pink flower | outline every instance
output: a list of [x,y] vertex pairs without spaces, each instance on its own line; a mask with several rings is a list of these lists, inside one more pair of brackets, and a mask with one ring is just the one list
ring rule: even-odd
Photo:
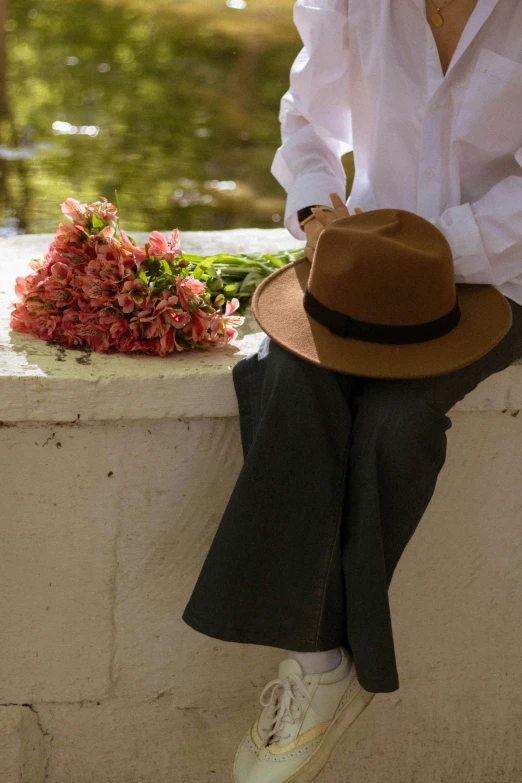
[[57,307],[65,307],[71,305],[74,300],[74,294],[70,289],[58,283],[53,282],[53,278],[49,278],[45,285],[45,299],[47,303],[52,303]]
[[117,301],[123,309],[123,313],[133,312],[137,304],[141,304],[147,294],[148,290],[144,282],[140,278],[136,278],[133,280],[127,280],[122,287],[122,293],[117,297]]
[[179,229],[174,229],[171,233],[171,237],[168,241],[160,231],[153,231],[150,235],[148,245],[149,253],[155,258],[159,260],[164,259],[169,261],[173,260],[175,255],[183,255],[179,245]]
[[[194,345],[205,347],[231,341],[237,334],[234,326],[243,322],[245,318],[230,315],[240,306],[238,298],[226,303],[225,313],[210,308],[210,293],[205,282],[195,278],[193,274],[172,276],[161,291],[157,288],[155,273],[146,267],[146,279],[138,276],[141,264],[151,258],[175,263],[175,255],[183,256],[179,244],[179,229],[173,229],[168,239],[158,231],[152,232],[143,250],[121,230],[117,233],[117,209],[105,199],[88,205],[71,198],[61,205],[63,214],[72,222],[61,222],[43,260],[35,259],[30,262],[31,273],[16,279],[15,292],[20,301],[11,304],[10,328],[42,339],[57,341],[68,347],[87,344],[97,352],[118,351],[140,351],[146,354],[165,356],[169,353],[189,350]],[[227,300],[222,294],[213,301],[221,303]],[[158,273],[165,275],[163,266]]]
[[179,229],[173,229],[171,232],[171,236],[168,243],[170,248],[174,254],[183,255],[182,251],[180,247],[180,233]]
[[91,314],[90,317],[82,319],[82,323],[78,325],[76,332],[79,336],[83,337],[87,344],[97,352],[103,352],[108,350],[111,344],[110,337],[110,333],[106,326],[100,324],[96,314]]
[[176,337],[178,333],[175,329],[171,329],[160,338],[158,352],[160,356],[164,356],[168,353],[172,352],[175,350],[179,352],[189,349],[189,346],[184,345],[180,342],[177,341]]
[[102,197],[101,201],[95,202],[89,206],[92,215],[93,214],[105,222],[108,222],[110,226],[116,227],[117,223],[117,207],[112,204],[104,197]]
[[58,227],[56,231],[56,238],[66,242],[69,241],[74,241],[79,239],[81,235],[79,229],[74,225],[70,223],[65,222],[61,222]]
[[178,273],[176,280],[176,288],[180,299],[181,305],[185,310],[190,311],[190,303],[199,304],[202,296],[204,296],[206,288],[204,283],[196,278],[191,274],[182,279]]
[[45,313],[47,309],[45,304],[42,300],[35,298],[26,298],[25,304],[21,310],[25,311],[30,318],[34,317],[35,314],[41,314]]
[[90,217],[87,205],[83,204],[74,198],[68,198],[62,203],[61,208],[64,215],[71,218],[75,224],[76,223],[85,226]]
[[103,279],[93,275],[85,275],[82,279],[81,288],[86,297],[90,300],[90,305],[95,308],[103,306],[115,299],[118,294],[118,284],[112,281]]
[[150,235],[149,240],[149,251],[155,258],[160,259],[166,258],[169,252],[169,249],[167,241],[163,234],[157,231],[153,231]]
[[53,315],[48,312],[44,314],[36,317],[31,320],[30,329],[31,334],[45,340],[51,339],[56,328],[61,320],[61,316],[57,316]]
[[98,257],[107,258],[109,253],[113,254],[109,256],[112,261],[120,255],[120,248],[123,253],[124,249],[118,240],[114,239],[115,229],[111,226],[106,226],[96,234],[93,234],[89,237],[88,244],[95,249]]
[[70,218],[74,223],[76,228],[85,228],[92,223],[94,216],[106,223],[112,228],[116,228],[118,220],[117,215],[117,208],[104,197],[99,201],[90,204],[84,204],[73,198],[68,198],[61,206],[63,214]]
[[214,314],[210,313],[206,313],[198,309],[194,309],[191,313],[191,319],[184,331],[185,336],[195,342],[198,342],[204,338],[209,328],[209,324],[212,320]]
[[148,258],[148,255],[142,249],[137,246],[133,244],[127,236],[122,228],[119,233],[121,242],[124,248],[132,253],[133,258],[136,264],[139,268],[140,263]]
[[62,262],[57,261],[50,266],[50,271],[52,276],[64,284],[68,284],[72,278],[73,274],[72,269],[66,264]]
[[142,350],[142,345],[141,340],[138,334],[128,333],[119,338],[117,344],[118,350],[124,352],[129,352],[133,351]]
[[[28,286],[31,280],[21,277],[16,277],[15,293],[20,298],[26,295],[28,291]],[[31,277],[33,276],[28,276]]]
[[[237,336],[237,331],[234,327],[244,324],[245,316],[231,316],[231,313],[235,312],[239,306],[239,300],[234,297],[226,303],[225,315],[215,312],[212,324],[211,340],[225,344],[232,342]],[[222,332],[222,338],[218,336],[219,332]]]
[[158,336],[163,336],[169,329],[176,328],[181,328],[185,326],[190,322],[191,318],[189,314],[184,312],[180,312],[173,307],[177,302],[177,297],[173,296],[164,297],[153,302],[149,299],[145,304],[146,306],[138,312],[137,316],[131,319],[131,322],[138,322],[145,325],[145,331],[146,337],[150,338]]

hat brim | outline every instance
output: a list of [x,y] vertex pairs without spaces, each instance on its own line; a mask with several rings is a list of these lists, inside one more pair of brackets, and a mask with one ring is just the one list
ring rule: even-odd
[[251,300],[252,312],[258,324],[268,336],[285,349],[311,363],[343,373],[376,378],[401,379],[430,377],[447,374],[471,364],[486,354],[500,342],[510,329],[512,322],[512,312],[508,300],[492,285],[456,284],[461,314],[460,323],[447,334],[435,339],[419,343],[399,345],[367,342],[336,335],[309,315],[304,308],[303,299],[311,268],[311,262],[305,257],[288,264],[272,273],[258,285]]

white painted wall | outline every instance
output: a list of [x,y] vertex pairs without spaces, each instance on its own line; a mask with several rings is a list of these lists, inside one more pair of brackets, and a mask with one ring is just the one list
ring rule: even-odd
[[[29,258],[44,254],[51,235],[0,239],[0,461],[3,477],[0,516],[0,783],[226,783],[237,745],[260,708],[259,694],[285,652],[273,648],[222,642],[195,632],[180,618],[242,465],[238,414],[231,373],[233,363],[255,351],[263,335],[250,313],[236,345],[203,354],[188,353],[161,358],[58,349],[7,329],[15,276],[27,274]],[[489,378],[452,409],[447,458],[433,500],[394,574],[390,594],[401,689],[378,696],[344,737],[319,779],[324,783],[363,780],[367,783],[516,783],[522,782],[522,627],[520,614],[522,527],[522,363]],[[284,230],[245,230],[185,233],[182,248],[187,252],[275,250],[302,246]],[[202,492],[202,475],[211,491]]]

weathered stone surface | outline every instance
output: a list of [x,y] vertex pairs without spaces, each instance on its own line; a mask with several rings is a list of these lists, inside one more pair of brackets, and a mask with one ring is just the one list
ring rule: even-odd
[[[196,569],[201,563],[223,512],[242,464],[241,451],[236,448],[239,436],[237,419],[221,418],[181,422],[168,419],[161,423],[153,421],[146,424],[150,437],[139,423],[127,423],[135,431],[134,442],[143,444],[134,450],[131,468],[139,480],[134,482],[129,475],[123,491],[126,510],[120,522],[117,549],[118,566],[117,591],[114,613],[116,630],[114,671],[115,695],[140,700],[150,699],[163,691],[174,692],[183,704],[190,702],[194,691],[194,681],[189,670],[180,671],[180,665],[190,667],[193,660],[206,661],[215,678],[216,687],[222,690],[230,687],[230,672],[216,664],[216,655],[212,645],[202,645],[203,637],[187,627],[180,618],[193,583]],[[225,659],[233,665],[228,654]]]
[[35,700],[69,701],[106,696],[109,691],[116,567],[116,537],[118,521],[125,508],[125,494],[115,490],[109,471],[121,476],[121,466],[129,459],[128,452],[120,452],[121,441],[115,435],[116,422],[105,426],[51,425],[27,424],[0,427],[0,457],[3,490],[0,494],[0,531],[1,543],[0,590],[0,703],[30,703]]
[[45,783],[47,764],[50,753],[51,737],[45,736],[39,724],[37,714],[29,706],[0,706],[0,777],[1,783]]

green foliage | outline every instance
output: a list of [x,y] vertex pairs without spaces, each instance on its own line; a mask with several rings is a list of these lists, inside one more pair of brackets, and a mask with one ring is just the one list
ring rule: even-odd
[[[205,282],[210,289],[212,298],[221,292],[225,301],[236,297],[241,304],[235,314],[243,315],[255,290],[261,281],[277,269],[304,256],[302,249],[280,251],[275,254],[219,254],[211,256],[200,256],[193,254],[185,254],[181,257],[184,262],[190,262],[189,266],[182,270],[182,277],[191,274]],[[180,271],[175,262],[150,260],[142,263],[139,277],[149,285],[151,278],[154,277],[154,288],[159,291],[167,288],[175,293],[175,277]],[[158,276],[158,269],[162,269],[165,274]]]
[[[13,206],[22,219],[22,228],[30,232],[55,232],[56,207],[70,195],[87,204],[102,195],[122,208],[126,224],[136,231],[161,230],[217,230],[244,227],[282,227],[286,195],[269,170],[280,140],[279,101],[288,87],[289,68],[302,44],[292,20],[293,0],[251,0],[243,11],[228,7],[223,0],[73,0],[18,0],[10,2],[7,36],[9,100],[18,138],[34,144],[35,157],[20,166],[18,161],[4,161],[6,173],[0,180],[0,226]],[[100,128],[96,138],[85,134],[55,134],[52,127],[55,121]],[[8,125],[0,121],[0,144],[11,144]],[[225,180],[237,183],[234,190],[212,186]],[[75,65],[65,64],[70,57],[79,59]]]

